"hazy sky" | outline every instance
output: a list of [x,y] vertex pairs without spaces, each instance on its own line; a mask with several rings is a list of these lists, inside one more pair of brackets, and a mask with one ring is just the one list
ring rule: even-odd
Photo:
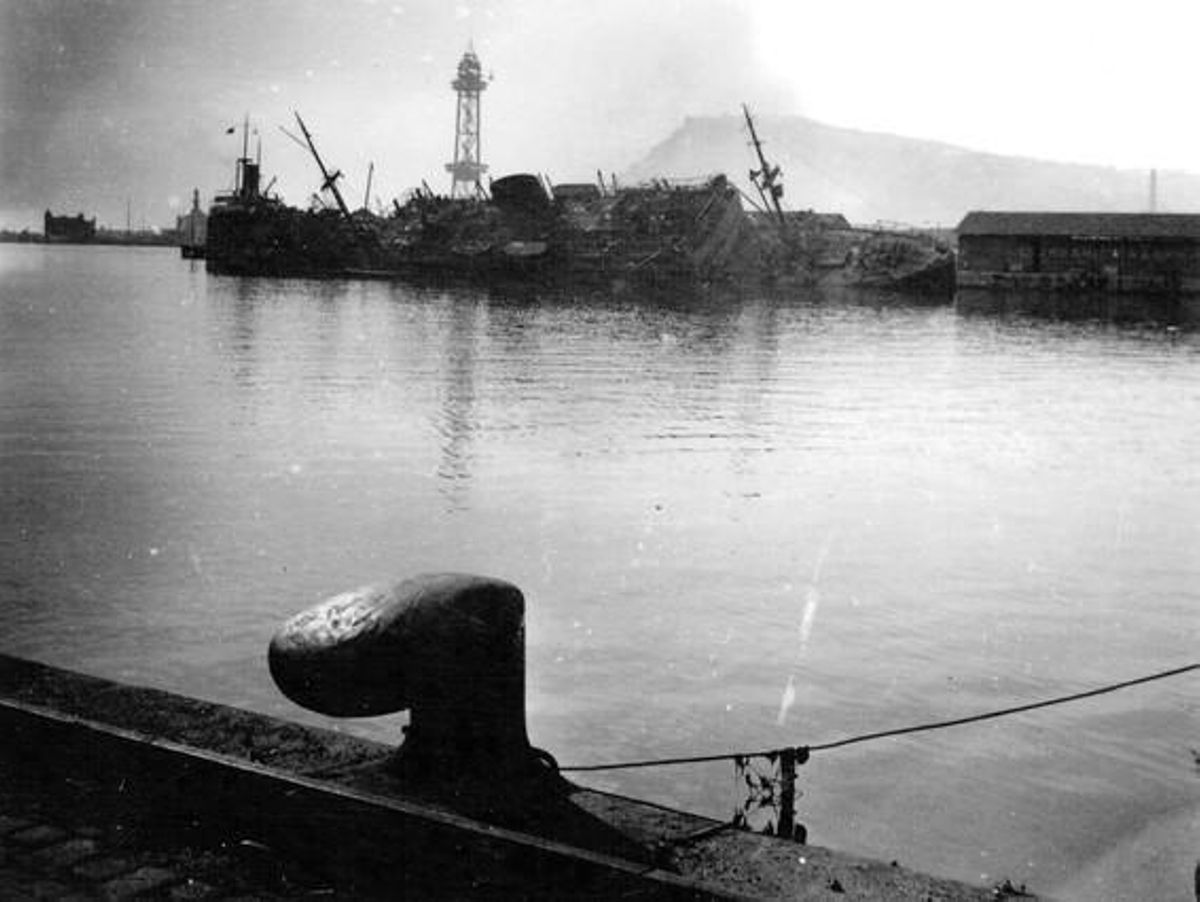
[[288,201],[302,204],[318,182],[312,161],[279,131],[299,109],[329,161],[345,172],[352,201],[361,202],[368,163],[376,163],[374,193],[387,200],[423,179],[444,191],[453,144],[454,96],[448,84],[469,43],[495,78],[483,97],[483,149],[492,172],[541,171],[556,180],[589,179],[597,169],[620,172],[691,115],[736,114],[744,101],[761,114],[799,113],[828,123],[946,141],[975,149],[1134,168],[1200,169],[1200,121],[1190,103],[1198,77],[1191,69],[1200,18],[1197,1],[1013,0],[989,4],[938,0],[461,0],[0,0],[0,225],[36,225],[43,209],[98,214],[102,222],[166,225],[196,186],[204,198],[230,186],[240,139],[224,132],[248,114],[262,142],[264,169]]

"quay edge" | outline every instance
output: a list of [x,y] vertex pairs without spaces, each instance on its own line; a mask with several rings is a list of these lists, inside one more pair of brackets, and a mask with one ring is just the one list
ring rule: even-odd
[[8,739],[0,748],[0,762],[32,786],[49,791],[81,776],[105,788],[89,801],[88,818],[127,818],[162,836],[186,824],[185,837],[257,843],[296,860],[340,890],[365,899],[405,890],[449,898],[551,898],[571,896],[706,900],[735,899],[981,900],[998,898],[998,891],[916,873],[903,867],[732,829],[714,820],[571,784],[560,805],[529,804],[486,822],[454,799],[399,790],[387,763],[395,751],[390,746],[166,692],[108,681],[0,654],[0,729]]

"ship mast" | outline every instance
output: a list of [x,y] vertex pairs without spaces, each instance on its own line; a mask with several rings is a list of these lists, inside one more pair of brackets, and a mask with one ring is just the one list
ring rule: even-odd
[[354,224],[352,216],[336,183],[343,174],[339,171],[329,172],[318,152],[313,141],[310,133],[298,112],[293,111],[308,147],[320,170],[323,178],[322,189],[329,189],[333,195],[340,211],[349,223]]
[[245,165],[249,162],[248,153],[248,136],[249,132],[248,117],[248,113],[244,115],[242,135],[243,139],[243,148],[241,156],[237,160],[235,168],[235,181],[234,192],[236,196],[241,197],[245,183],[244,174]]
[[249,162],[248,151],[248,137],[249,133],[248,118],[248,114],[245,115],[243,126],[243,145],[242,162]]
[[761,169],[750,170],[749,177],[763,198],[774,211],[782,229],[786,229],[786,219],[780,201],[783,194],[783,185],[779,180],[781,176],[781,169],[777,166],[771,166],[766,159],[748,107],[743,103],[744,114]]

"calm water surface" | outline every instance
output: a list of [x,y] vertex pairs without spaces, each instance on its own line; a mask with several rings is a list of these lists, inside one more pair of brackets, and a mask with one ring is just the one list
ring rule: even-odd
[[[566,765],[803,744],[1037,700],[1196,661],[1200,575],[1200,338],[1195,333],[966,315],[948,306],[906,306],[869,297],[675,297],[417,289],[392,284],[218,279],[166,249],[0,246],[0,651],[319,724],[276,693],[264,666],[270,635],[292,613],[340,590],[428,571],[459,570],[509,578],[526,592],[530,736]],[[819,754],[801,771],[800,816],[814,841],[974,881],[1012,880],[1082,898],[1123,898],[1132,874],[1160,898],[1192,898],[1175,878],[1200,849],[1197,677],[1192,675],[1065,707]],[[724,817],[736,803],[731,767],[723,765],[591,775],[585,782]],[[345,726],[391,742],[402,720],[385,718]]]

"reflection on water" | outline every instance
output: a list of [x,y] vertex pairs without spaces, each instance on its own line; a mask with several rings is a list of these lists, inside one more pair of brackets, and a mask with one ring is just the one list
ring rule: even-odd
[[956,309],[962,314],[1010,317],[1027,317],[1056,321],[1093,322],[1130,325],[1194,327],[1200,320],[1200,298],[1161,293],[1065,292],[1027,292],[978,289],[960,289],[955,298]]
[[[872,295],[605,292],[214,278],[165,251],[8,246],[0,249],[0,583],[6,614],[0,645],[5,651],[323,724],[280,698],[263,665],[269,635],[291,613],[339,590],[427,571],[462,570],[510,579],[526,591],[530,734],[566,764],[804,744],[1037,700],[1195,660],[1200,488],[1194,457],[1200,413],[1199,339],[1192,331],[988,313]],[[1200,803],[1190,748],[1198,744],[1194,684],[1184,681],[930,737],[909,737],[817,756],[801,770],[800,818],[813,840],[969,879],[1023,882],[1045,889],[1114,859]],[[597,775],[593,783],[726,817],[733,803],[728,766]],[[352,727],[392,741],[398,725],[386,717]]]
[[446,374],[442,403],[435,420],[441,439],[441,459],[437,470],[447,502],[456,510],[465,506],[464,492],[470,475],[472,434],[474,427],[473,411],[475,395],[475,343],[480,327],[480,310],[473,304],[454,304],[450,318],[450,326],[445,348]]

